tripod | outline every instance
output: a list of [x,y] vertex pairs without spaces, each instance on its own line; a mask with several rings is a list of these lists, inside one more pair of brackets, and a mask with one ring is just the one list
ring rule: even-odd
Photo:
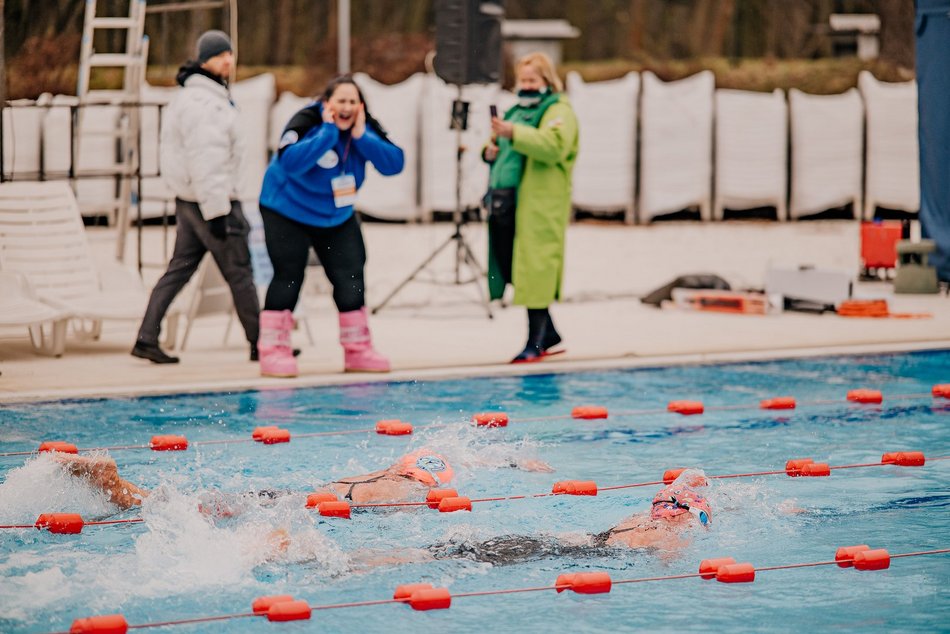
[[[451,126],[456,132],[456,160],[455,207],[453,214],[454,232],[384,299],[378,305],[371,309],[372,314],[376,314],[409,283],[416,280],[417,276],[423,271],[448,247],[455,245],[454,285],[475,283],[481,303],[489,319],[493,317],[488,297],[481,283],[486,275],[476,258],[462,231],[462,227],[465,223],[462,206],[461,193],[462,158],[464,150],[462,143],[462,131],[467,128],[468,103],[462,101],[462,84],[457,84],[458,97],[453,105]],[[472,277],[462,280],[462,267],[466,267]]]

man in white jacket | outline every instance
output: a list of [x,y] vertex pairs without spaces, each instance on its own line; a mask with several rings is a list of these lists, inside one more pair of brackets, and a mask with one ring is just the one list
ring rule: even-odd
[[165,353],[158,345],[162,319],[175,297],[195,272],[206,252],[210,252],[229,286],[237,313],[250,345],[251,361],[256,361],[259,330],[259,301],[254,283],[247,238],[249,228],[238,199],[238,186],[245,149],[238,125],[238,113],[230,98],[227,81],[234,63],[231,42],[222,31],[207,31],[197,41],[197,61],[190,61],[181,67],[177,79],[182,88],[165,111],[161,140],[160,163],[164,179],[176,197],[176,243],[167,270],[154,287],[131,355],[158,363],[177,363],[179,359]]

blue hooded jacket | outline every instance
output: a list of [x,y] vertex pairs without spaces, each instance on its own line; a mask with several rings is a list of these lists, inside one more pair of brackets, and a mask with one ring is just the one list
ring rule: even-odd
[[343,174],[353,175],[358,191],[365,178],[366,163],[370,162],[382,175],[389,176],[399,174],[405,165],[403,151],[368,125],[363,135],[358,139],[352,138],[350,131],[340,131],[336,125],[324,123],[322,119],[322,103],[318,102],[304,108],[292,117],[281,138],[278,151],[274,156],[265,174],[260,197],[261,205],[303,224],[320,227],[338,226],[353,214],[353,206],[336,207],[332,193],[331,180]]

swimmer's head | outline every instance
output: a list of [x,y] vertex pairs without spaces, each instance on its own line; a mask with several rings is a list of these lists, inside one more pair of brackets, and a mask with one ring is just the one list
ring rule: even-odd
[[694,515],[703,526],[708,526],[711,521],[711,509],[707,499],[690,486],[675,482],[657,493],[653,500],[651,512],[651,519],[671,519],[687,513]]
[[427,486],[434,487],[444,485],[450,482],[454,475],[454,471],[444,457],[427,449],[422,449],[402,457],[396,464],[396,472],[414,479]]

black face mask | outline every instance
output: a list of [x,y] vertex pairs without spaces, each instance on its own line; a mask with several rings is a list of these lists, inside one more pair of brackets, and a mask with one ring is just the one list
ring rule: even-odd
[[517,95],[520,107],[532,107],[538,105],[549,93],[549,88],[547,87],[541,90],[518,90]]

